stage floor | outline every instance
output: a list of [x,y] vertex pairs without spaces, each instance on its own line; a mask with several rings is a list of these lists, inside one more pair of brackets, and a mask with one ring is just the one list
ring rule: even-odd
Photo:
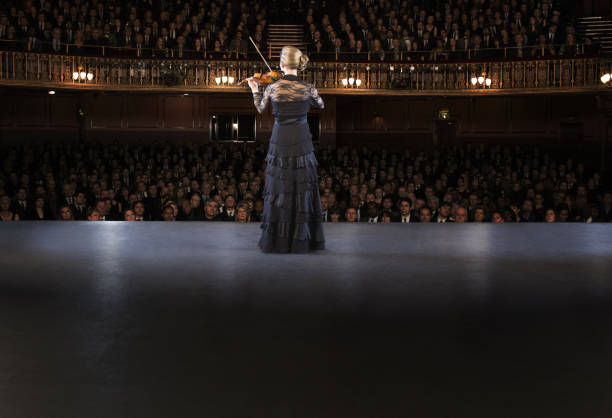
[[325,224],[327,251],[301,255],[262,254],[256,246],[260,234],[259,224],[205,223],[24,223],[0,224],[0,416],[9,418],[206,417],[309,417],[421,417],[612,417],[612,225],[594,224],[517,225]]

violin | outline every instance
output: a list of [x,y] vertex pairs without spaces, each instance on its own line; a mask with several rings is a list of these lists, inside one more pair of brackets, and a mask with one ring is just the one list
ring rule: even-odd
[[249,80],[253,80],[260,84],[269,84],[282,78],[283,74],[277,71],[273,71],[272,69],[261,53],[258,47],[252,38],[249,35],[249,39],[255,48],[257,52],[264,62],[269,70],[269,72],[265,73],[255,73],[253,76],[240,81],[237,85],[241,85]]
[[256,73],[251,77],[241,80],[237,85],[241,85],[245,83],[249,80],[253,80],[260,84],[266,85],[278,80],[282,78],[283,74],[279,72],[275,71],[271,71],[266,73]]

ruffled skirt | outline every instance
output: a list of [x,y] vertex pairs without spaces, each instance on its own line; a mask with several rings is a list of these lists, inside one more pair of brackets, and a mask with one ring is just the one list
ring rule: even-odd
[[306,123],[283,125],[275,123],[266,160],[266,175],[263,193],[264,203],[263,217],[261,226],[262,232],[258,245],[264,253],[304,253],[325,248],[317,169],[318,164],[314,154],[310,132]]

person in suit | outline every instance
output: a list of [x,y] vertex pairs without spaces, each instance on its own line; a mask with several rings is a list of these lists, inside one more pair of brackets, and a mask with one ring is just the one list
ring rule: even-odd
[[360,222],[375,223],[382,222],[379,218],[379,208],[377,203],[373,201],[369,201],[365,206],[366,208],[365,215],[367,216],[363,216],[360,218]]
[[186,220],[193,221],[200,221],[204,219],[204,210],[202,207],[202,200],[201,195],[197,192],[192,192],[189,200],[190,208],[189,212]]
[[204,216],[203,221],[220,221],[221,219],[219,212],[218,204],[216,200],[210,198],[205,202],[204,212]]
[[50,42],[49,42],[47,51],[53,53],[60,53],[65,52],[65,44],[62,40],[62,33],[61,28],[55,27],[52,31],[52,36]]
[[27,198],[27,190],[23,187],[18,187],[17,191],[13,205],[11,208],[12,211],[18,214],[20,219],[25,219],[27,214],[30,210],[30,203]]
[[82,191],[76,191],[73,201],[73,205],[71,207],[73,215],[75,220],[86,220],[87,216],[87,207],[86,194]]
[[221,219],[224,221],[233,221],[235,220],[236,198],[232,195],[227,195],[225,199],[224,204],[223,210],[221,214]]
[[412,207],[413,203],[410,198],[403,198],[398,201],[399,210],[399,214],[393,217],[392,222],[410,223],[416,221],[412,217]]
[[451,217],[450,219],[451,209],[451,205],[447,202],[443,202],[445,203],[442,203],[438,211],[438,213],[435,219],[436,224],[437,223],[443,223],[452,222]]

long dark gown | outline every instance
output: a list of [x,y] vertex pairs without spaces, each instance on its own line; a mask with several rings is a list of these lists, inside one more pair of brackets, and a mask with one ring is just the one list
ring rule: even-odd
[[266,160],[266,175],[263,193],[264,201],[264,208],[261,226],[262,234],[258,244],[262,252],[287,253],[304,253],[314,250],[324,250],[323,218],[320,199],[317,168],[318,164],[314,154],[312,138],[307,121],[307,113],[311,104],[322,109],[324,104],[315,87],[311,84],[302,81],[293,75],[285,75],[283,78],[267,86],[263,94],[257,92],[253,93],[255,105],[259,113],[264,112],[271,100],[275,119]]

